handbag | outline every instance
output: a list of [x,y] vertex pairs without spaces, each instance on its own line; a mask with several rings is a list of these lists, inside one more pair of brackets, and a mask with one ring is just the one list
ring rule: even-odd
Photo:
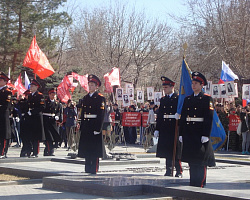
[[241,132],[242,122],[240,122],[237,128],[237,134],[240,135],[241,135]]

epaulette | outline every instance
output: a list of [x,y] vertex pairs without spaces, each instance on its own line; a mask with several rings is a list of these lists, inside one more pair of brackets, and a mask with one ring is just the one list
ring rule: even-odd
[[208,96],[212,96],[211,95],[204,93],[204,95]]
[[104,96],[100,93],[98,93],[98,95],[103,97]]
[[39,95],[44,95],[40,92],[38,92]]
[[12,91],[8,88],[6,88],[6,91],[10,92]]

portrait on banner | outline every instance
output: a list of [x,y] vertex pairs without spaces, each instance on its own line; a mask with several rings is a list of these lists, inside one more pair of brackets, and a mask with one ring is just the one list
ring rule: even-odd
[[142,90],[137,90],[137,102],[140,103],[144,103],[144,91]]
[[212,84],[212,92],[211,96],[214,98],[220,98],[220,88],[219,84]]
[[125,83],[125,93],[129,93],[129,88],[133,88],[133,84],[131,83]]
[[227,96],[226,92],[226,88],[225,84],[219,84],[220,90],[220,98],[226,98]]
[[123,88],[116,88],[116,100],[123,100]]
[[162,92],[154,92],[154,101],[155,105],[160,105],[160,101],[162,96]]
[[236,91],[234,81],[228,81],[230,82],[225,82],[226,88],[227,97],[228,96],[235,96],[236,95]]
[[203,87],[205,88],[204,89],[205,93],[211,95],[211,91],[212,81],[207,81],[207,85]]
[[250,99],[250,84],[243,84],[242,91],[242,98],[245,99]]
[[152,87],[147,87],[147,99],[150,100],[154,100],[154,88]]
[[129,94],[123,94],[123,105],[124,107],[129,106],[130,106]]
[[129,101],[130,100],[134,100],[134,89],[135,88],[132,87],[128,88]]

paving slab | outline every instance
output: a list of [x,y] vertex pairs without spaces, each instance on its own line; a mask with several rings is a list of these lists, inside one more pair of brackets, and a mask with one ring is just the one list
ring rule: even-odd
[[[215,153],[218,162],[216,167],[208,168],[207,186],[203,189],[188,186],[189,180],[188,164],[183,163],[184,175],[183,179],[164,177],[163,175],[165,172],[165,159],[156,158],[154,153],[147,153],[140,145],[126,146],[121,145],[114,148],[111,152],[118,153],[127,153],[136,155],[136,160],[131,160],[121,159],[120,161],[114,160],[100,160],[100,170],[95,177],[102,178],[108,175],[108,178],[117,177],[125,177],[126,181],[131,180],[139,182],[143,180],[154,181],[152,180],[162,181],[161,184],[151,185],[153,184],[139,184],[136,189],[133,185],[126,188],[134,192],[131,197],[119,197],[119,199],[172,199],[183,195],[192,199],[202,196],[208,199],[217,199],[226,197],[229,199],[250,199],[250,155],[242,155],[238,152],[219,152]],[[57,181],[67,183],[64,187],[71,184],[74,179],[79,181],[76,185],[84,184],[89,183],[89,174],[83,173],[84,169],[84,159],[70,159],[67,155],[74,151],[67,151],[63,148],[56,149],[54,157],[45,157],[41,155],[37,158],[19,158],[20,148],[11,147],[8,154],[8,158],[0,160],[0,173],[4,173],[18,175],[42,180],[43,176],[47,183],[45,184],[52,184],[48,181]],[[94,193],[90,195],[86,194],[70,193],[66,190],[55,188],[46,189],[42,189],[42,184],[35,184],[38,182],[22,183],[17,183],[13,182],[10,184],[0,184],[0,199],[11,199],[12,194],[14,199],[100,199],[117,199],[117,197],[100,197],[100,193]],[[9,191],[17,186],[18,196]],[[125,191],[117,185],[116,191],[120,191],[120,194]],[[43,153],[43,146],[39,149]],[[109,188],[110,192],[116,190]],[[40,193],[43,198],[38,197]],[[23,193],[20,191],[23,186]],[[97,180],[99,186],[100,180]],[[107,185],[101,184],[102,187]],[[69,197],[71,194],[72,198]]]

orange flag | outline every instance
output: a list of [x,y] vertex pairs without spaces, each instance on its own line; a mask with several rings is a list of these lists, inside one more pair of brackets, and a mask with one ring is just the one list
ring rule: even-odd
[[50,64],[46,56],[41,50],[38,45],[36,41],[36,36],[34,36],[29,49],[27,53],[23,62],[23,66],[26,67],[33,69],[33,72],[38,75],[41,79],[43,79],[53,74],[54,72],[54,70]]

